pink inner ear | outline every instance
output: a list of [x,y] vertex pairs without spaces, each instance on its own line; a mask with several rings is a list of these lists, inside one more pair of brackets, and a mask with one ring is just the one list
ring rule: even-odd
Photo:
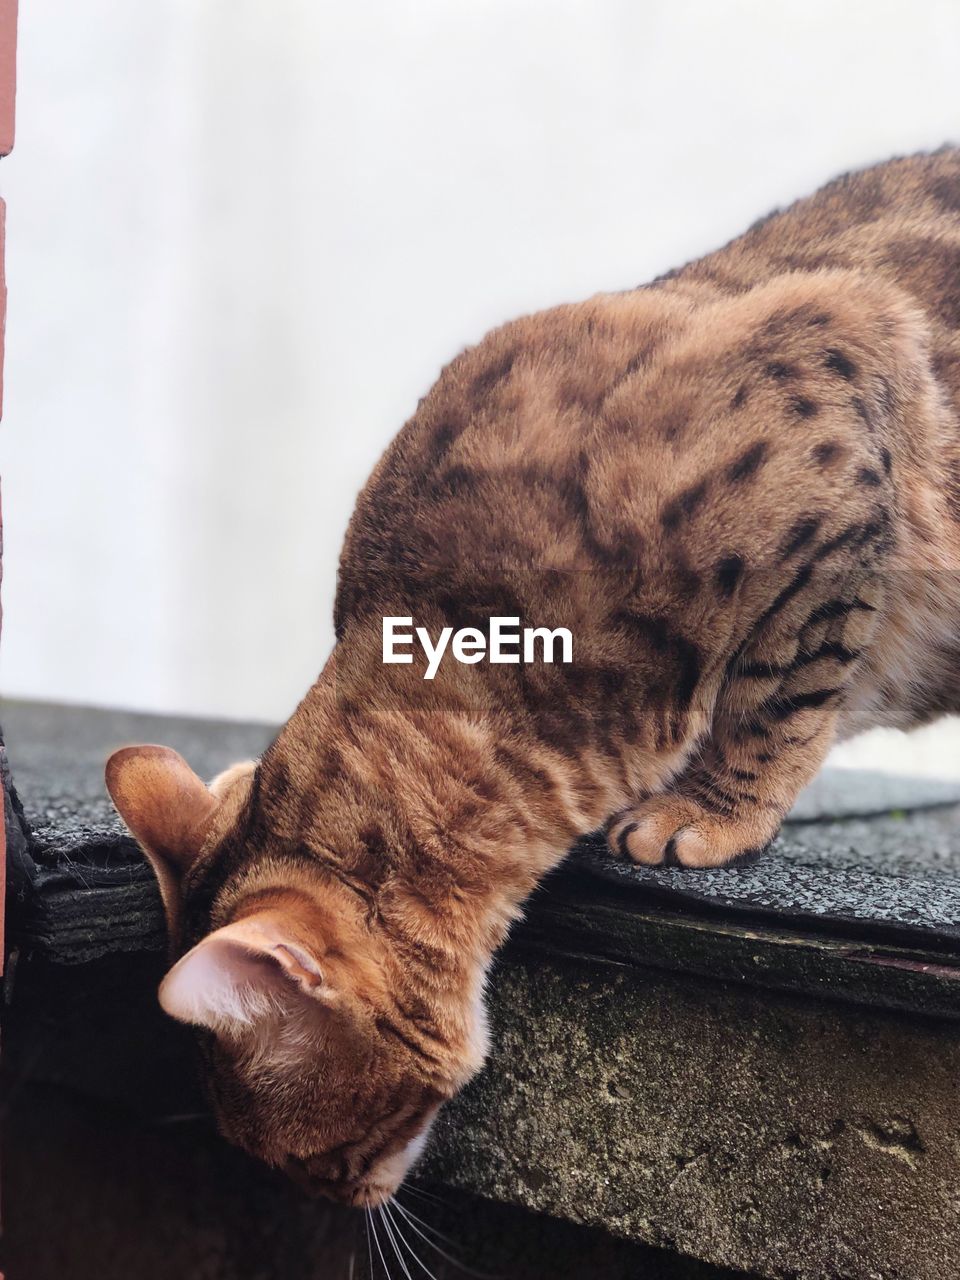
[[161,984],[159,995],[161,1005],[168,1014],[181,1021],[218,1030],[252,1024],[279,1006],[280,998],[289,985],[280,968],[266,953],[253,950],[231,939],[221,938],[214,934],[196,947],[177,963]]
[[315,958],[303,947],[282,936],[276,937],[270,924],[253,917],[218,930],[199,943],[173,967],[161,984],[159,997],[162,1008],[175,1019],[217,1031],[233,1031],[251,1025],[268,1015],[284,1012],[284,999],[297,989],[315,998],[323,998],[323,974]]
[[306,989],[315,989],[323,983],[323,973],[316,961],[305,949],[287,941],[273,946],[273,954],[290,976]]

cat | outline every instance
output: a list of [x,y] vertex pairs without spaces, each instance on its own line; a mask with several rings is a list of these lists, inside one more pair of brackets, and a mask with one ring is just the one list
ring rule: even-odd
[[[716,866],[768,847],[792,803],[837,740],[874,725],[912,726],[960,708],[960,151],[946,148],[840,178],[717,251],[644,287],[555,308],[502,326],[451,362],[388,449],[360,495],[342,550],[335,607],[336,648],[313,687],[261,759],[233,767],[207,787],[175,752],[155,745],[123,748],[107,762],[107,789],[158,878],[177,960],[159,988],[165,1011],[198,1028],[211,1100],[224,1135],[315,1191],[357,1206],[388,1200],[418,1157],[437,1109],[479,1070],[488,1049],[482,991],[490,962],[532,890],[579,835],[606,827],[612,854],[646,865]],[[442,663],[426,682],[422,650],[402,665],[382,662],[383,619],[487,631],[493,616],[571,631],[571,663]]]

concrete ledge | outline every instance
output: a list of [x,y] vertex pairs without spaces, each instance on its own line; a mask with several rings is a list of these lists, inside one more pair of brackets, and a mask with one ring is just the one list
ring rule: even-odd
[[514,954],[497,969],[491,1007],[496,1055],[484,1076],[443,1114],[427,1167],[441,1181],[483,1194],[728,1266],[786,1280],[895,1280],[942,1280],[955,1274],[960,1253],[960,1026],[718,983],[685,979],[613,965],[601,968]]

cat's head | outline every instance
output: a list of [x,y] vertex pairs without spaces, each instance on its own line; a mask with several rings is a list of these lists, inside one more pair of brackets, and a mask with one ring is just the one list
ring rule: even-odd
[[208,1091],[223,1135],[311,1190],[354,1205],[375,1205],[393,1194],[421,1151],[437,1108],[477,1070],[486,1047],[478,980],[465,973],[462,986],[432,987],[420,980],[362,896],[306,859],[278,858],[257,834],[251,836],[248,821],[255,764],[234,766],[207,787],[179,755],[164,747],[123,748],[108,760],[107,789],[158,876],[175,951],[183,952],[160,984],[159,999],[167,1014],[199,1029]]

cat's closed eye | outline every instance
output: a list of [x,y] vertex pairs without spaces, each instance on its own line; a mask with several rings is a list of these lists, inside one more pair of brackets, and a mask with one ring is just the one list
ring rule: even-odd
[[304,1158],[292,1155],[283,1164],[283,1170],[309,1194],[324,1195],[355,1205],[374,1205],[389,1199],[425,1146],[429,1130],[440,1104],[438,1099],[425,1107],[418,1105],[402,1106],[396,1113],[373,1122],[368,1132],[360,1139],[333,1150]]

